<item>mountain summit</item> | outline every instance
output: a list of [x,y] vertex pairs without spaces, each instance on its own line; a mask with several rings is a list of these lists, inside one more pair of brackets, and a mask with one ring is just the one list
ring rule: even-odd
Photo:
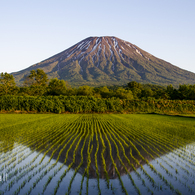
[[19,72],[13,73],[17,83],[19,83],[29,74],[30,70],[34,70],[39,68],[44,70],[48,75],[49,78],[57,78],[66,80],[73,86],[87,85],[94,86],[120,84],[124,84],[133,81],[144,83],[148,83],[164,85],[173,84],[173,85],[184,84],[195,84],[195,74],[191,72],[181,69],[161,59],[157,58],[133,44],[115,37],[110,37],[106,36],[104,37],[90,37],[83,40],[71,47],[45,60]]

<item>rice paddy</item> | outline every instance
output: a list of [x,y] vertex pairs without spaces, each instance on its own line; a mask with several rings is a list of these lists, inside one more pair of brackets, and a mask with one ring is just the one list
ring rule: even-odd
[[0,194],[12,194],[16,195],[41,194],[50,195],[61,194],[145,194],[195,194],[195,121],[193,117],[166,116],[149,114],[129,114],[124,115],[118,114],[64,114],[60,115],[54,114],[0,114]]

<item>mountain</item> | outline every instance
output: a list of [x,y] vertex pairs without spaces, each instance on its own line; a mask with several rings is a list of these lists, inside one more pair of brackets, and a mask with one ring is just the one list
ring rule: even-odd
[[118,85],[125,84],[131,81],[136,81],[142,83],[149,83],[163,85],[171,84],[177,86],[180,84],[195,84],[195,74],[191,72],[181,69],[165,61],[160,59],[141,49],[135,45],[115,37],[110,37],[106,36],[104,37],[90,37],[83,40],[71,47],[49,58],[31,66],[30,67],[18,72],[12,73],[17,83],[22,83],[25,77],[29,74],[31,69],[42,69],[47,73],[49,78],[55,78],[67,80],[71,86],[89,85],[90,86],[113,85]]

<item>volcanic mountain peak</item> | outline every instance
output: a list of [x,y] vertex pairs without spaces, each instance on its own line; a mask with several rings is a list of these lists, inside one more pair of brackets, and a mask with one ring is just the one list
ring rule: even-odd
[[90,37],[83,40],[69,48],[49,58],[22,71],[12,74],[16,77],[16,82],[21,82],[25,76],[29,74],[30,70],[40,68],[44,70],[48,75],[50,79],[56,77],[67,81],[74,86],[87,85],[96,86],[103,85],[124,84],[130,81],[134,80],[138,82],[158,84],[164,85],[171,84],[176,85],[186,83],[195,84],[195,74],[181,69],[167,62],[157,58],[133,44],[113,36],[104,36],[102,37]]
[[[104,59],[107,61],[112,61],[112,58],[119,58],[119,62],[121,60],[125,61],[125,57],[129,56],[129,54],[143,57],[148,60],[150,55],[151,54],[145,53],[140,49],[134,45],[128,42],[122,40],[115,37],[111,37],[105,36],[107,37],[90,37],[86,39],[85,39],[68,49],[61,53],[56,56],[58,59],[60,55],[60,61],[65,60],[66,62],[70,60],[78,60],[78,63],[81,69],[82,72],[83,70],[81,64],[85,57],[86,58],[90,56],[92,59],[94,64],[95,64],[95,60],[98,61],[96,65],[98,67],[100,60],[101,55],[103,55]],[[112,68],[114,71],[114,62]],[[56,58],[54,58],[55,62]],[[60,65],[59,68],[60,70]]]

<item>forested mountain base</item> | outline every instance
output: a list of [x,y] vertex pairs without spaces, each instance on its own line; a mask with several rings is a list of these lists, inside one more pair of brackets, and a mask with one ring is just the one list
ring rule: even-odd
[[47,76],[43,70],[38,69],[35,71],[31,71],[29,76],[25,79],[23,87],[16,87],[13,75],[1,73],[0,78],[0,112],[10,111],[35,112],[33,113],[42,112],[63,113],[67,112],[76,113],[88,113],[95,112],[99,113],[116,112],[144,112],[149,113],[153,112],[164,113],[195,113],[195,85],[180,85],[178,89],[175,89],[171,84],[166,88],[162,86],[147,84],[143,85],[134,81],[127,83],[127,86],[114,86],[110,88],[104,86],[97,88],[86,86],[80,86],[78,89],[70,87],[64,80],[52,79],[48,82]]
[[64,113],[68,112],[75,113],[91,113],[95,112],[100,113],[117,112],[126,113],[124,112],[133,113],[137,112],[154,113],[184,113],[195,114],[195,100],[128,100],[116,98],[109,98],[105,99],[86,96],[0,96],[0,111],[3,112],[11,111],[12,112],[16,111],[33,112],[35,113],[39,112],[43,113],[47,112],[56,113]]

